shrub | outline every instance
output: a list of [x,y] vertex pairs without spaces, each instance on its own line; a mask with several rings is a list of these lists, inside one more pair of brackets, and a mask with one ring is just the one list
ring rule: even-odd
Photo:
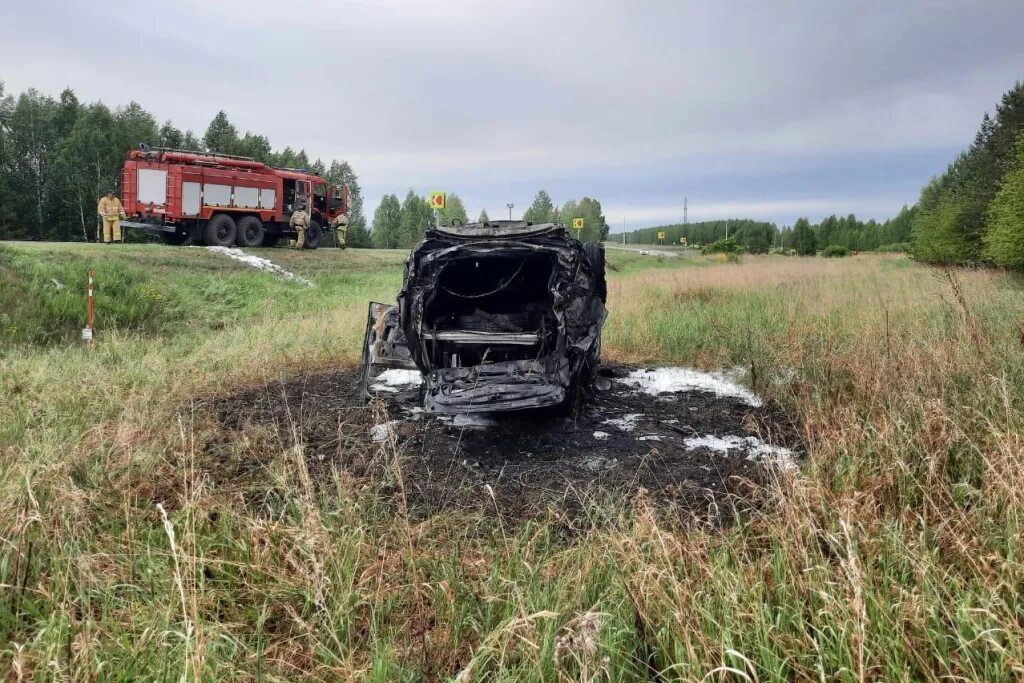
[[911,249],[912,245],[910,242],[901,242],[881,245],[875,250],[884,253],[909,253]]
[[849,249],[843,246],[837,245],[829,245],[823,249],[822,254],[825,258],[840,257],[847,257],[850,253]]
[[735,239],[731,238],[725,238],[714,242],[706,246],[702,250],[702,254],[713,254],[717,253],[732,254],[740,253],[742,249]]

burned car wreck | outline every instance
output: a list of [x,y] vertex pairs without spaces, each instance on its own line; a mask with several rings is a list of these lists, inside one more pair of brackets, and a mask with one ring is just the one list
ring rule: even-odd
[[573,411],[595,375],[599,363],[602,328],[607,315],[604,247],[574,239],[564,225],[557,223],[533,224],[519,220],[432,227],[410,254],[397,306],[371,302],[364,345],[364,391],[369,398],[374,377],[387,368],[417,369],[422,375],[423,408],[432,413],[464,413],[519,410],[557,405]]

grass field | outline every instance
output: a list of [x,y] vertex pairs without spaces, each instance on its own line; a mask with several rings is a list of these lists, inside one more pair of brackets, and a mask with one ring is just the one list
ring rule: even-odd
[[[754,388],[799,425],[806,461],[766,491],[771,503],[732,526],[669,523],[643,495],[613,509],[595,510],[585,533],[566,536],[563,521],[542,515],[508,528],[491,517],[442,514],[423,520],[410,516],[393,494],[402,464],[381,446],[381,476],[361,479],[337,466],[314,482],[299,446],[267,454],[256,477],[274,500],[254,505],[250,488],[219,476],[206,444],[213,437],[193,412],[191,399],[358,361],[367,300],[394,301],[405,254],[380,251],[259,252],[318,285],[311,290],[199,249],[154,246],[13,244],[0,248],[0,667],[11,680],[616,680],[1010,680],[1024,678],[1024,280],[1001,272],[931,270],[895,255],[824,259],[745,257],[738,265],[706,257],[664,259],[612,250],[604,356],[619,362],[746,368]],[[99,342],[89,349],[76,340],[85,315],[84,274],[96,270]]]

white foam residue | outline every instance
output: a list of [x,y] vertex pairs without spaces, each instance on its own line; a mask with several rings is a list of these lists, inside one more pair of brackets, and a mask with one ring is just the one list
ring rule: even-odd
[[285,278],[302,284],[309,287],[313,287],[317,286],[313,282],[284,269],[280,266],[267,259],[246,253],[240,249],[231,247],[215,246],[207,246],[207,250],[224,255],[258,269],[263,271],[270,272]]
[[782,469],[791,469],[796,467],[794,460],[795,452],[791,449],[766,443],[753,436],[743,437],[735,435],[727,435],[723,437],[719,437],[712,435],[684,438],[684,445],[689,449],[705,448],[723,453],[732,450],[739,450],[744,451],[749,459],[764,462],[773,462]]
[[638,413],[636,414],[628,414],[624,415],[620,418],[610,418],[603,421],[603,424],[611,425],[625,431],[633,431],[636,427],[639,420],[643,415]]
[[414,386],[418,386],[423,382],[422,375],[419,370],[403,369],[389,369],[384,371],[374,379],[375,383],[391,387]]
[[378,443],[388,440],[394,433],[394,429],[395,425],[399,424],[400,420],[394,420],[383,423],[374,425],[370,428],[369,433],[371,440]]
[[593,433],[593,437],[598,440],[605,440],[611,437],[611,434],[601,431],[596,431]]
[[658,442],[662,441],[662,437],[659,435],[645,435],[638,437],[637,441],[658,441]]
[[472,428],[483,428],[491,426],[495,424],[494,420],[486,414],[474,413],[469,413],[465,414],[457,414],[452,421],[453,426],[457,427]]
[[632,372],[626,377],[617,380],[623,383],[633,386],[650,395],[688,391],[702,391],[709,392],[721,397],[729,397],[741,399],[750,406],[757,407],[761,406],[761,401],[754,393],[722,374],[702,372],[691,368],[670,367],[653,369],[639,369]]

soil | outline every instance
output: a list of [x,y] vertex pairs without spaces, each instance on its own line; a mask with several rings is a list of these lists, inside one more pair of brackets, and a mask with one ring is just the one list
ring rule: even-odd
[[[421,519],[444,511],[498,514],[503,518],[528,519],[545,514],[562,515],[569,525],[609,509],[606,503],[625,502],[641,495],[679,519],[728,523],[743,511],[761,503],[764,486],[779,473],[779,464],[735,450],[727,452],[685,445],[684,438],[702,436],[759,436],[764,442],[798,449],[794,430],[770,407],[753,407],[742,400],[697,391],[650,396],[613,379],[630,370],[622,367],[602,368],[608,390],[593,393],[575,419],[540,410],[485,416],[486,426],[465,425],[478,417],[425,415],[419,407],[419,390],[383,393],[368,404],[361,396],[359,368],[319,372],[199,400],[198,406],[209,413],[221,435],[208,445],[209,456],[232,461],[229,477],[240,482],[273,457],[299,443],[313,478],[321,481],[339,468],[351,477],[377,483],[386,496],[403,501],[412,516]],[[634,415],[632,430],[612,421]],[[250,497],[260,499],[259,485]]]

